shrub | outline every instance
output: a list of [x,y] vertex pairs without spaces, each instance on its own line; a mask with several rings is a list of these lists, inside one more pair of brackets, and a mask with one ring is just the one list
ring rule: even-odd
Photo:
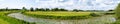
[[96,17],[97,16],[101,16],[99,15],[94,13],[90,13],[90,16]]
[[120,19],[120,10],[119,12],[120,8],[120,4],[118,4],[117,8],[115,10],[115,14],[117,19]]

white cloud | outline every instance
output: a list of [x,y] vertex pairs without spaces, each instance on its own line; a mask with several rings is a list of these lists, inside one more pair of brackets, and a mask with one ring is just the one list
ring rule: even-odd
[[[70,0],[66,2],[59,2],[59,0],[53,0],[49,1],[40,1],[38,5],[40,5],[37,7],[57,7],[62,6],[73,5],[74,4],[73,0]],[[63,0],[63,1],[64,1],[65,0]]]
[[[53,8],[58,7],[68,9],[87,9],[85,10],[94,9],[103,10],[114,9],[115,7],[115,5],[116,7],[119,2],[120,4],[120,0],[7,0],[3,1],[5,0],[0,0],[0,7],[17,7],[17,8],[25,6],[26,7],[34,7],[47,8]],[[4,2],[1,2],[2,1]],[[8,3],[8,1],[9,1],[9,2]]]

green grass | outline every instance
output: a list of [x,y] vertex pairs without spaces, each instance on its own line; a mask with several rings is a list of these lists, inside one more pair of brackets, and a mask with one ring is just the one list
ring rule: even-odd
[[61,12],[63,11],[55,12],[44,12],[40,11],[37,11],[33,12],[27,12],[23,13],[23,14],[34,17],[40,18],[53,19],[85,19],[91,17],[90,14],[92,12]]
[[12,11],[3,11],[1,12],[0,13],[0,24],[31,24],[27,22],[26,22],[22,20],[19,20],[8,16],[6,15]]
[[10,24],[8,22],[1,19],[0,20],[0,24]]

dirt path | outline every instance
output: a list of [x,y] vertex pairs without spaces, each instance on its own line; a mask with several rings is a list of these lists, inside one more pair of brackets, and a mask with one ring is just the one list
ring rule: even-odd
[[102,24],[115,22],[117,20],[111,15],[107,15],[100,17],[96,17],[87,19],[81,20],[56,20],[44,19],[32,17],[27,16],[20,13],[12,13],[8,15],[8,16],[16,18],[22,20],[29,22],[35,22],[37,24]]

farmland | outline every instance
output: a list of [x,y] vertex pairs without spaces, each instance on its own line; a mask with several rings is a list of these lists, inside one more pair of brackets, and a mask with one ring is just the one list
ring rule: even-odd
[[37,12],[27,12],[25,13],[32,14],[43,15],[47,15],[58,16],[86,16],[90,14],[92,12],[45,12],[39,11]]

